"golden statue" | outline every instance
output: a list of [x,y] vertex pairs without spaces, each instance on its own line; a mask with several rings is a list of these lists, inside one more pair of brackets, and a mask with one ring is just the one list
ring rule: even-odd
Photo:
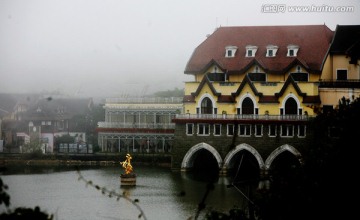
[[130,174],[133,170],[131,163],[132,156],[131,158],[130,154],[127,154],[126,156],[126,160],[122,162],[120,162],[120,163],[125,170],[125,174]]

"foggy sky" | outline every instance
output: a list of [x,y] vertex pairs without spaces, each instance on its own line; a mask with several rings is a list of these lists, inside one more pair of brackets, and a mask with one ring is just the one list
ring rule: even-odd
[[[72,96],[99,97],[117,97],[129,94],[142,95],[158,91],[184,87],[184,82],[194,79],[184,74],[186,64],[195,48],[206,39],[206,35],[211,34],[218,26],[283,25],[325,24],[334,31],[337,24],[360,24],[360,0],[354,0],[295,0],[254,0],[250,1],[238,0],[0,0],[0,93],[55,92]],[[286,6],[354,6],[354,12],[292,12],[264,13],[261,7],[267,4],[286,4]]]

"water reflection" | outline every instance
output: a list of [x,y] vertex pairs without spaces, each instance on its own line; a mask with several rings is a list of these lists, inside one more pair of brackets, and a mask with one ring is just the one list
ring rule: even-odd
[[[120,186],[120,175],[123,171],[120,165],[108,167],[80,167],[81,174],[87,179],[100,186],[121,194],[123,193],[133,199],[138,199],[140,205],[146,215],[147,219],[187,219],[196,215],[198,206],[204,197],[208,183],[212,183],[214,187],[208,194],[204,202],[206,208],[200,213],[199,220],[207,210],[214,209],[219,211],[228,212],[230,208],[246,208],[247,203],[242,194],[234,187],[228,187],[232,182],[231,177],[211,176],[206,175],[200,176],[195,173],[172,172],[167,168],[163,168],[148,166],[135,166],[134,171],[137,175],[137,186],[124,188]],[[116,219],[138,219],[138,211],[128,202],[105,196],[99,191],[86,187],[85,183],[78,180],[78,176],[75,167],[30,167],[9,167],[2,174],[3,181],[9,185],[12,206],[22,206],[33,207],[37,205],[42,207],[50,213],[56,213],[59,219],[104,219],[104,216]]]

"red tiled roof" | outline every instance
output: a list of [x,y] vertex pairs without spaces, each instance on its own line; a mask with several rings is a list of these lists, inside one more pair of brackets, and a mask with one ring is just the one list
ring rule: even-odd
[[[322,70],[322,64],[330,45],[332,39],[333,33],[326,25],[297,25],[293,26],[250,26],[228,27],[220,27],[196,48],[193,53],[186,66],[184,74],[196,74],[205,71],[210,62],[215,62],[221,66],[219,67],[226,70],[230,73],[235,72],[244,72],[250,63],[255,61],[258,63],[270,73],[283,73],[292,64],[297,63],[301,63],[311,71],[318,72]],[[234,58],[225,58],[225,46],[237,46],[238,48]],[[287,57],[287,46],[291,44],[300,46],[296,57]],[[254,57],[245,57],[246,45],[251,45],[259,47]],[[276,57],[266,57],[266,46],[273,45],[278,46]]]

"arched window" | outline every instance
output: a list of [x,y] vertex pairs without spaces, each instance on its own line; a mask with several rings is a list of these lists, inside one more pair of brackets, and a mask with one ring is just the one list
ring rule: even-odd
[[242,114],[248,114],[246,115],[253,114],[254,114],[254,104],[252,100],[250,99],[252,98],[247,97],[243,100],[242,105]]
[[212,100],[211,102],[210,98],[206,97],[202,100],[201,105],[201,114],[212,114],[213,109]]
[[285,115],[297,115],[298,111],[298,108],[296,100],[293,98],[289,98],[286,100],[285,107]]

